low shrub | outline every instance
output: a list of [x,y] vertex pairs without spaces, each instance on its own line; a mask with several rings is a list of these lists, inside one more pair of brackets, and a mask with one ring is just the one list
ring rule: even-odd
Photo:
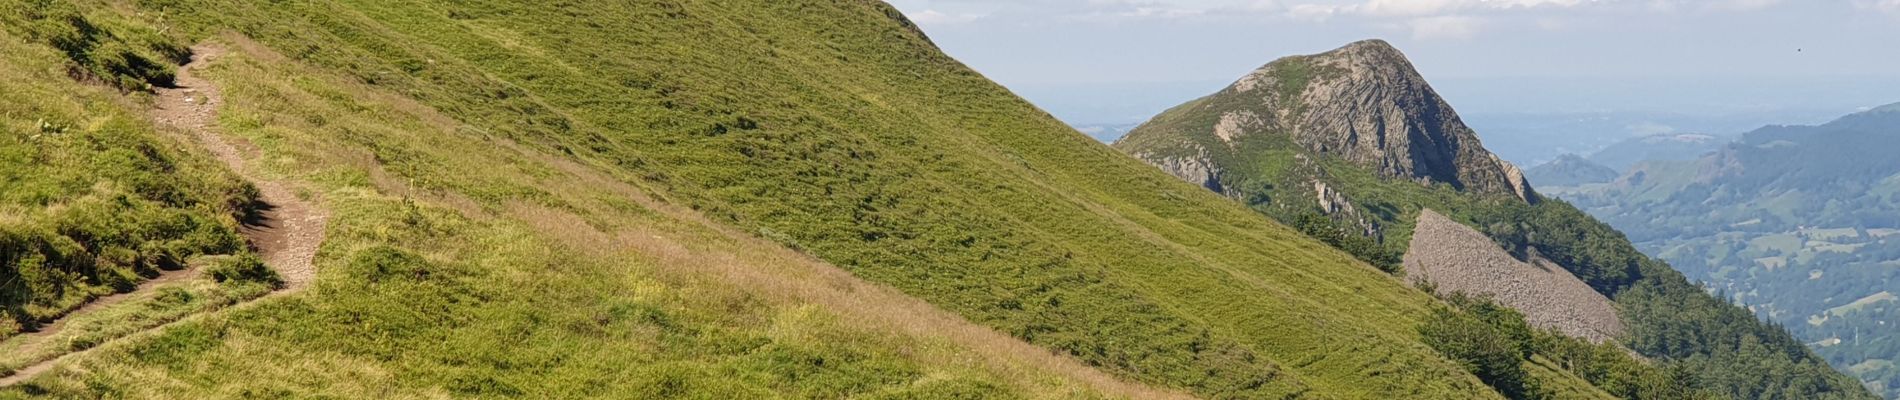
[[254,255],[247,255],[218,257],[206,269],[205,273],[221,284],[242,283],[261,283],[271,287],[280,287],[284,282],[277,273],[265,265],[260,258]]

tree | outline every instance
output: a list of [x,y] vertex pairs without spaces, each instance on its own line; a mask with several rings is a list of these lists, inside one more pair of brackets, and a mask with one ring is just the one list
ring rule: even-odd
[[1527,398],[1530,392],[1526,386],[1527,375],[1522,366],[1525,346],[1509,337],[1505,332],[1473,315],[1443,306],[1434,308],[1432,317],[1418,328],[1426,344],[1448,358],[1457,362],[1466,370],[1508,398],[1517,399]]

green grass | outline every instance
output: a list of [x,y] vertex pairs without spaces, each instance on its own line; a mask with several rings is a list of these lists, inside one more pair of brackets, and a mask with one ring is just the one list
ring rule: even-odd
[[1861,298],[1844,305],[1828,309],[1826,313],[1834,315],[1846,315],[1872,305],[1885,301],[1891,302],[1897,299],[1896,295],[1888,291],[1883,291],[1872,295]]
[[[103,351],[24,390],[74,397],[328,396],[351,397],[580,397],[610,393],[741,393],[793,397],[890,396],[1059,397],[1145,393],[1099,374],[1210,397],[1491,398],[1497,394],[1419,342],[1414,329],[1432,300],[1377,270],[1094,142],[944,56],[882,3],[663,1],[529,6],[506,2],[358,1],[310,3],[152,0],[129,6],[185,42],[232,32],[257,40],[225,39],[244,51],[204,72],[227,89],[222,127],[260,147],[267,173],[307,180],[334,215],[316,287],[305,293],[207,317]],[[924,319],[944,329],[906,330],[931,309],[897,291],[953,313]],[[877,284],[827,274],[819,259]],[[1016,349],[1025,341],[1063,356]]]
[[199,313],[217,310],[244,301],[259,297],[271,291],[269,286],[250,282],[234,281],[228,284],[220,284],[206,278],[159,284],[150,290],[129,295],[126,299],[81,315],[75,315],[62,322],[65,326],[56,334],[38,337],[16,336],[0,342],[0,370],[9,371],[76,351],[86,350],[108,341],[124,337]]
[[1770,253],[1777,254],[1782,254],[1791,256],[1801,251],[1803,247],[1803,241],[1799,236],[1792,234],[1776,234],[1757,237],[1750,240],[1747,246],[1752,250],[1758,249],[1762,251],[1766,254]]
[[[437,60],[414,77],[375,78],[443,109],[496,106],[481,91],[453,85],[470,78],[454,60],[483,60],[480,73],[506,82],[474,82],[480,87],[519,87],[540,101],[522,107],[550,107],[573,120],[495,125],[489,131],[539,145],[591,154],[661,186],[704,212],[811,252],[875,281],[884,282],[1011,334],[1144,381],[1212,393],[1469,393],[1476,388],[1413,343],[1407,322],[1417,303],[1400,284],[1302,239],[1097,146],[934,52],[920,52],[918,38],[893,24],[867,31],[809,27],[882,16],[881,6],[822,7],[810,20],[775,21],[797,6],[693,3],[674,15],[586,20],[597,27],[523,36],[564,17],[490,4],[511,14],[457,23],[450,14],[365,6],[375,22],[399,33],[429,36],[442,50],[407,56],[352,57],[347,47],[311,60],[345,66],[391,58]],[[691,17],[695,12],[759,22],[755,32]],[[458,190],[496,184],[466,184],[427,176],[414,178],[418,186]],[[676,49],[678,34],[731,44]],[[585,54],[641,55],[618,63],[593,63]],[[463,120],[506,114],[507,110],[469,110]],[[507,51],[499,38],[518,38],[527,50]],[[654,38],[655,42],[588,40],[595,37]],[[748,71],[728,61],[737,59],[764,60]],[[760,42],[775,42],[778,55],[758,54]],[[619,112],[624,103],[645,104],[644,113]],[[411,162],[406,154],[377,155],[396,164]],[[572,52],[533,52],[535,39],[541,48],[568,47]],[[1330,321],[1323,325],[1274,323],[1301,319]],[[621,15],[629,11],[602,8],[592,15]],[[353,31],[346,25],[302,32]],[[629,132],[594,127],[651,127]],[[1285,293],[1265,300],[1250,293]],[[268,44],[274,32],[255,32]],[[365,67],[357,76],[382,76]]]
[[[80,361],[84,374],[69,369],[0,397],[28,394],[68,397],[118,396],[152,398],[271,396],[410,397],[542,394],[556,397],[595,396],[610,393],[749,394],[803,397],[871,396],[1092,397],[1096,391],[1031,355],[1015,360],[989,352],[981,353],[941,332],[904,332],[889,321],[860,321],[831,307],[728,283],[693,267],[732,262],[752,268],[799,262],[779,249],[741,241],[646,208],[605,188],[537,187],[578,203],[565,212],[523,202],[521,215],[499,211],[463,215],[449,195],[415,194],[425,201],[382,192],[408,192],[403,186],[379,187],[366,177],[384,174],[343,139],[345,131],[395,135],[376,142],[423,156],[541,168],[540,173],[558,174],[550,162],[527,162],[524,155],[487,143],[456,138],[452,126],[433,126],[425,119],[436,116],[394,97],[309,70],[276,68],[249,58],[236,57],[206,72],[229,87],[226,127],[261,145],[274,173],[311,178],[337,215],[320,258],[321,282],[309,292],[206,316],[102,350]],[[305,118],[327,114],[326,128],[283,129],[244,125],[253,118]],[[650,244],[693,249],[674,258],[617,241],[614,235],[680,236]],[[829,276],[832,284],[888,302],[893,295]],[[499,172],[469,178],[537,181],[527,176]],[[591,222],[571,215],[582,211],[613,215]],[[326,103],[317,99],[326,93],[354,96]],[[955,324],[925,323],[924,327],[955,331]],[[340,107],[374,107],[376,112],[348,112]],[[609,224],[612,234],[592,230],[592,223]],[[813,290],[805,286],[786,283],[780,290]],[[442,169],[431,176],[469,176]],[[722,259],[716,254],[762,254]],[[778,278],[802,282],[796,274]]]
[[[74,46],[104,46],[127,52],[125,44],[96,31],[87,36],[23,21],[19,3],[5,3],[0,18],[6,29],[0,31],[0,97],[0,182],[7,182],[0,194],[0,339],[58,317],[95,298],[130,289],[162,270],[180,269],[187,258],[203,254],[237,254],[245,251],[235,232],[235,217],[247,211],[255,191],[203,159],[185,156],[182,143],[158,134],[141,114],[128,111],[124,105],[141,101],[142,95],[123,97],[114,89],[74,84],[69,73],[88,80],[107,79],[89,74],[101,62],[97,57],[74,59],[42,42],[52,41]],[[43,16],[71,21],[87,21],[57,2]],[[91,24],[109,25],[113,19],[103,19]]]

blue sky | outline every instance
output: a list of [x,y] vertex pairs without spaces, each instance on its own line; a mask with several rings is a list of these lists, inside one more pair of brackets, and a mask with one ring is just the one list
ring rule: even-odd
[[1137,122],[1165,107],[1213,91],[1254,68],[1280,56],[1319,52],[1363,38],[1383,38],[1397,45],[1455,106],[1464,114],[1638,110],[1695,113],[1754,113],[1795,109],[1838,110],[1900,101],[1900,0],[1172,0],[892,0],[950,54],[1071,122]]

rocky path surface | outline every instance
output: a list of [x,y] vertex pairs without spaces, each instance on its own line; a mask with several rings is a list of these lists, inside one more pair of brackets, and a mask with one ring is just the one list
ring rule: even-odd
[[258,187],[266,207],[258,221],[244,222],[241,232],[270,267],[276,270],[285,281],[287,290],[304,288],[314,277],[314,256],[321,242],[328,215],[311,201],[300,198],[291,184],[258,176],[247,164],[247,155],[254,155],[255,150],[242,148],[227,141],[217,131],[216,114],[223,101],[220,90],[210,82],[196,76],[192,70],[225,54],[224,48],[210,45],[201,45],[193,48],[192,61],[180,69],[175,79],[176,88],[160,89],[158,105],[153,117],[160,122],[190,133],[198,143],[231,169]]
[[[321,207],[297,195],[293,184],[265,178],[248,166],[247,156],[254,156],[256,152],[228,141],[219,133],[216,121],[218,107],[224,103],[220,92],[212,83],[195,75],[193,70],[225,54],[225,49],[215,45],[194,46],[192,61],[178,70],[174,87],[157,89],[157,108],[152,111],[153,118],[160,123],[188,133],[192,139],[229,168],[257,187],[265,205],[260,217],[250,221],[242,221],[240,232],[269,267],[276,271],[284,281],[285,287],[272,295],[288,293],[307,287],[315,277],[314,256],[322,241],[328,215]],[[176,281],[195,276],[198,271],[188,269],[170,272],[143,283],[135,291],[100,298],[36,332],[23,335],[17,339],[29,341],[28,346],[58,345],[44,342],[54,336],[71,317],[112,305],[134,294],[149,290],[163,283]],[[70,353],[21,368],[0,378],[0,386],[11,386],[48,371],[59,362],[86,353],[88,350]]]

